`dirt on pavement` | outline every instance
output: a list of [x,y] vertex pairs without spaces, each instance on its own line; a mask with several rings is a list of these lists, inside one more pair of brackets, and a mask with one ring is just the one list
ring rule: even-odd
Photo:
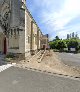
[[57,55],[52,51],[46,51],[46,52],[41,62],[39,64],[37,61],[33,60],[29,62],[25,61],[24,63],[24,60],[22,61],[18,64],[16,65],[19,67],[24,68],[28,67],[29,68],[34,68],[39,70],[46,71],[54,73],[66,75],[76,77],[80,77],[80,67],[69,66],[64,64],[64,63],[60,61]]

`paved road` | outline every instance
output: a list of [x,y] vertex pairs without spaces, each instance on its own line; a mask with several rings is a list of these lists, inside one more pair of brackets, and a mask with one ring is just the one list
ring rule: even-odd
[[67,78],[56,76],[46,74],[33,71],[29,70],[26,70],[18,68],[16,68],[12,67],[0,73],[0,92],[80,92],[80,80],[75,80]]
[[67,53],[60,53],[56,52],[56,53],[61,60],[66,64],[74,66],[80,66],[80,54]]

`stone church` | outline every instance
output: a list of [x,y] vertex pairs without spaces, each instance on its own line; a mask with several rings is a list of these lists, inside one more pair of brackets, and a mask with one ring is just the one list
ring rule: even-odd
[[42,35],[43,35],[40,29],[30,13],[26,6],[26,0],[0,0],[0,53],[5,53],[3,54],[12,53],[25,55],[23,56],[26,57],[31,54],[36,53],[37,51],[41,49],[41,43]]

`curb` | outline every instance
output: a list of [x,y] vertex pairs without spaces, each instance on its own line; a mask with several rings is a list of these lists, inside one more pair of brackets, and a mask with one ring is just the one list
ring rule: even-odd
[[[61,76],[73,78],[78,79],[80,79],[80,77],[78,76],[72,76],[61,74],[53,72],[52,72],[45,70],[38,69],[30,67],[25,67],[25,69],[36,71],[43,73],[45,73],[53,75],[53,74]],[[22,68],[22,67],[21,66],[21,68]]]

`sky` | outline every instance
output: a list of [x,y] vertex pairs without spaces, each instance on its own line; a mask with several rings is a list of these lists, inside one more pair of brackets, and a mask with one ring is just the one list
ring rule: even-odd
[[66,35],[69,34],[73,32],[77,33],[76,32],[77,32],[78,36],[80,37],[80,0],[27,0],[26,4],[33,17],[37,23],[41,30],[43,34],[49,34],[50,41],[51,40],[55,38],[55,36],[59,36],[60,38],[64,39],[68,36]]

